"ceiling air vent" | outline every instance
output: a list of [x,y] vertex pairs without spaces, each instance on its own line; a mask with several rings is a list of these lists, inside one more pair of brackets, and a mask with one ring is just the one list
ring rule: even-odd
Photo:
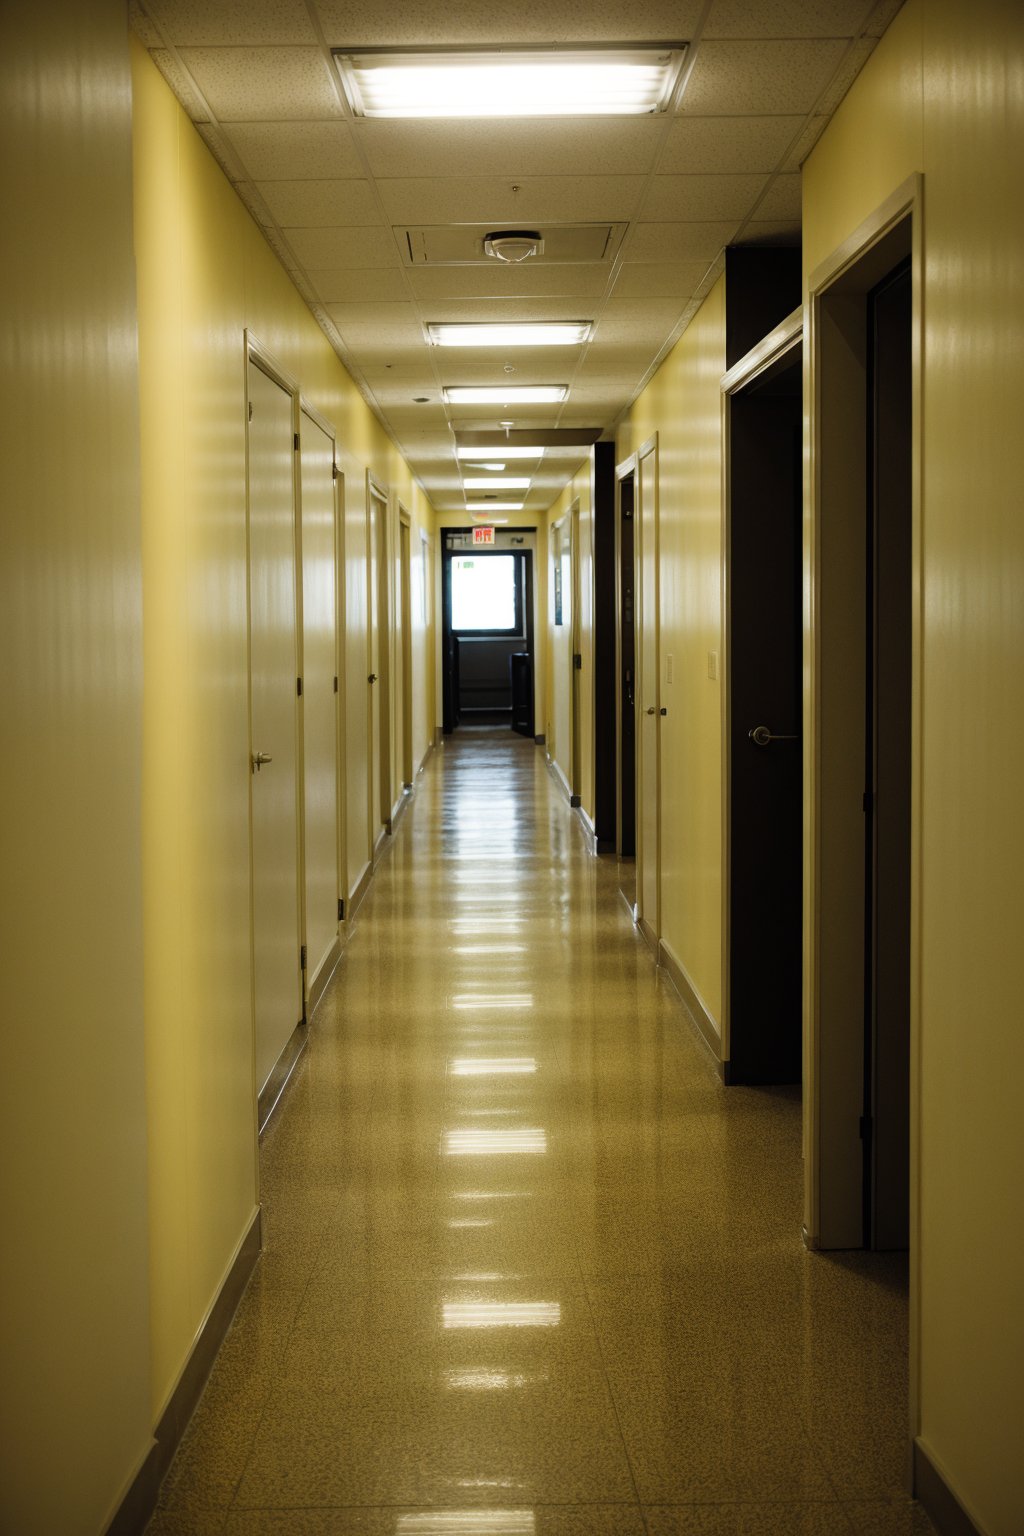
[[[397,230],[403,249],[407,251],[409,265],[433,265],[492,264],[497,251],[487,251],[487,244],[511,239],[538,243],[537,253],[530,256],[530,264],[575,263],[609,263],[617,252],[627,228],[626,223],[601,223],[549,225],[543,231],[531,230],[494,231],[493,226],[482,224],[428,226]],[[524,250],[515,260],[522,259],[530,253]]]

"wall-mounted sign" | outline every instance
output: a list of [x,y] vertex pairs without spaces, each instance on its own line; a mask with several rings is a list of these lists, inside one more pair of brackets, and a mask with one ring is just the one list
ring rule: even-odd
[[473,546],[489,545],[492,546],[495,544],[495,531],[494,527],[475,526],[473,530]]

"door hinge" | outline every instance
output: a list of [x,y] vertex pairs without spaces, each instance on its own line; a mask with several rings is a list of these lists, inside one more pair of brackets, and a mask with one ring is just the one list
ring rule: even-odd
[[337,464],[333,462],[332,467],[332,478],[335,482],[339,477],[339,472]]
[[300,948],[300,968],[303,973],[305,973],[307,966],[307,946],[303,944]]
[[300,447],[300,436],[298,432],[295,432],[293,441],[294,451],[299,451]]
[[344,900],[340,897],[338,900],[338,922],[344,921]]
[[248,420],[251,422],[253,418],[253,405],[252,401],[248,401]]
[[303,685],[301,676],[297,678],[297,696],[301,697],[303,693]]
[[333,681],[333,690],[336,695],[339,691],[339,679],[337,675],[335,675]]
[[582,665],[583,659],[581,653],[574,653],[573,658],[574,667],[578,670],[582,670]]

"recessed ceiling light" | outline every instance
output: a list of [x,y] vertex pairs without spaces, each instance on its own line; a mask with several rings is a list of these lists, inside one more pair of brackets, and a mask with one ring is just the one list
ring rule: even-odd
[[481,456],[490,453],[500,454],[504,460],[542,458],[544,451],[543,447],[509,446],[498,443],[484,446],[474,446],[458,445],[456,449],[456,458],[478,460]]
[[445,399],[452,404],[551,404],[563,401],[568,391],[568,386],[497,386],[493,387],[449,387],[444,390]]
[[621,44],[562,50],[553,49],[417,51],[394,49],[338,50],[335,55],[350,107],[358,117],[491,117],[641,115],[664,112],[669,105],[685,53],[685,43],[639,45]]
[[467,501],[466,506],[468,511],[476,513],[489,513],[497,511],[520,512],[524,506],[521,500],[517,502],[493,500],[495,501]]
[[447,347],[487,347],[497,349],[508,347],[530,347],[581,345],[589,339],[592,324],[589,320],[568,322],[544,322],[516,324],[428,323],[427,330],[432,344]]
[[512,490],[527,489],[531,483],[529,477],[490,476],[470,476],[464,478],[464,485],[467,490],[485,490],[495,488],[503,490]]

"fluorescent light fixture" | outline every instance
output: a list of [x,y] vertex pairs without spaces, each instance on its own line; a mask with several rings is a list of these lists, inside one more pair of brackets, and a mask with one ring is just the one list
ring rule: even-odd
[[446,387],[442,393],[449,404],[490,404],[497,405],[530,404],[554,404],[563,401],[568,391],[568,386],[553,386]]
[[494,489],[507,491],[528,489],[531,482],[529,477],[519,477],[497,476],[472,476],[464,477],[464,485],[467,490],[485,490]]
[[335,55],[348,101],[356,116],[415,118],[492,118],[643,115],[663,112],[668,108],[684,57],[685,44],[609,45],[573,49],[445,50],[338,50]]
[[589,339],[592,326],[591,321],[569,322],[542,322],[517,324],[449,323],[428,323],[427,328],[430,339],[435,345],[447,347],[487,347],[497,349],[525,346],[535,347],[581,345]]
[[486,470],[495,473],[499,473],[505,470],[506,466],[504,462],[470,462],[466,467],[472,469]]
[[508,512],[508,511],[517,512],[522,511],[523,502],[500,501],[496,500],[484,502],[466,502],[467,511],[481,514],[499,511]]
[[509,446],[501,444],[494,444],[484,448],[460,445],[456,449],[457,459],[476,460],[489,454],[500,455],[504,460],[541,458],[544,453],[543,447],[533,447]]

